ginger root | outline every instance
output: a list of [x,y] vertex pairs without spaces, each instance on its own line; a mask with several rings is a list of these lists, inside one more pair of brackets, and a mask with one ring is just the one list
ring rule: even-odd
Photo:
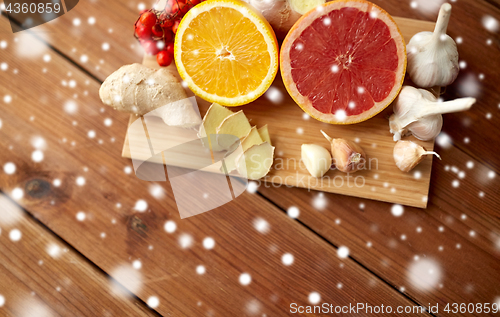
[[187,128],[198,126],[201,122],[201,118],[188,98],[179,80],[167,69],[152,69],[141,64],[134,63],[130,65],[125,65],[110,75],[103,83],[99,91],[100,97],[103,103],[110,106],[119,111],[140,115],[151,114],[162,118],[167,125]]

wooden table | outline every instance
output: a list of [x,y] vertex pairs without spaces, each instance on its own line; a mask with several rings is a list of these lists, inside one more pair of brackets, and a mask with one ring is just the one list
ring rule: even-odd
[[[131,171],[131,161],[120,157],[128,116],[103,106],[98,98],[98,88],[105,77],[122,65],[141,61],[142,52],[132,35],[132,25],[138,14],[138,1],[80,1],[76,8],[56,20],[28,31],[12,34],[7,18],[0,16],[0,166],[0,316],[278,316],[290,314],[292,302],[299,306],[328,303],[334,307],[360,303],[386,307],[439,305],[439,312],[422,312],[415,315],[461,315],[443,311],[447,303],[500,303],[500,162],[498,158],[500,126],[500,95],[498,88],[500,65],[500,40],[497,26],[500,19],[500,3],[496,0],[462,0],[454,2],[449,34],[457,41],[463,68],[456,82],[445,90],[444,100],[473,94],[479,101],[469,112],[445,115],[443,137],[436,143],[443,160],[434,161],[428,209],[405,208],[402,216],[393,216],[391,204],[299,189],[260,186],[255,193],[248,192],[216,210],[183,220],[179,218],[169,183],[149,183],[137,179]],[[392,15],[433,21],[437,12],[436,2],[420,0],[409,2],[376,0]],[[286,215],[290,207],[297,207],[300,213],[296,219]],[[143,213],[135,206],[141,199],[148,205]],[[213,248],[205,248],[208,237],[216,241]],[[371,315],[362,309],[358,315]],[[498,22],[488,23],[489,16]]]

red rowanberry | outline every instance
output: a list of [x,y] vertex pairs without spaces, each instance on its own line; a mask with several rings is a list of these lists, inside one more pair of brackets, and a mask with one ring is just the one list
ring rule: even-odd
[[152,32],[152,31],[151,27],[147,27],[143,25],[138,25],[135,30],[135,31],[137,35],[140,39],[147,39],[151,38]]
[[146,53],[150,55],[156,55],[160,50],[158,49],[157,42],[152,40],[144,40],[146,41],[141,41],[141,44]]
[[141,24],[142,24],[146,27],[152,28],[156,23],[157,22],[157,18],[155,14],[153,12],[147,11],[149,12],[146,12],[141,15],[139,20]]
[[169,66],[172,62],[173,58],[171,54],[170,54],[166,51],[160,51],[157,56],[157,61],[160,66],[164,67]]
[[174,56],[174,44],[175,43],[171,42],[167,44],[164,49],[166,51],[173,56]]
[[160,37],[161,39],[164,35],[164,31],[162,27],[158,24],[155,24],[152,28],[152,34],[156,37]]

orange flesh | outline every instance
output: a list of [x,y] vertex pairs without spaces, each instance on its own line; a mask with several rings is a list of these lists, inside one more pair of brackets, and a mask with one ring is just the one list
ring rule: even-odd
[[387,97],[396,83],[396,73],[399,61],[396,44],[390,33],[388,26],[381,20],[356,8],[346,7],[338,10],[334,10],[312,22],[293,43],[290,50],[291,70],[291,75],[299,93],[309,99],[316,110],[326,114],[334,114],[339,110],[344,110],[347,116],[359,115]]
[[253,22],[234,9],[226,7],[215,7],[195,17],[183,35],[182,42],[182,59],[187,73],[198,87],[208,93],[230,98],[241,96],[255,91],[267,76],[271,62],[271,57],[265,39]]

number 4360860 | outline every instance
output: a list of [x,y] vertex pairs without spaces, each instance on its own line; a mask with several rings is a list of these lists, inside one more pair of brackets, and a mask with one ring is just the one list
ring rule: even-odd
[[5,10],[6,12],[15,14],[22,13],[59,13],[61,9],[60,3],[37,3],[39,4],[33,3],[9,3]]

